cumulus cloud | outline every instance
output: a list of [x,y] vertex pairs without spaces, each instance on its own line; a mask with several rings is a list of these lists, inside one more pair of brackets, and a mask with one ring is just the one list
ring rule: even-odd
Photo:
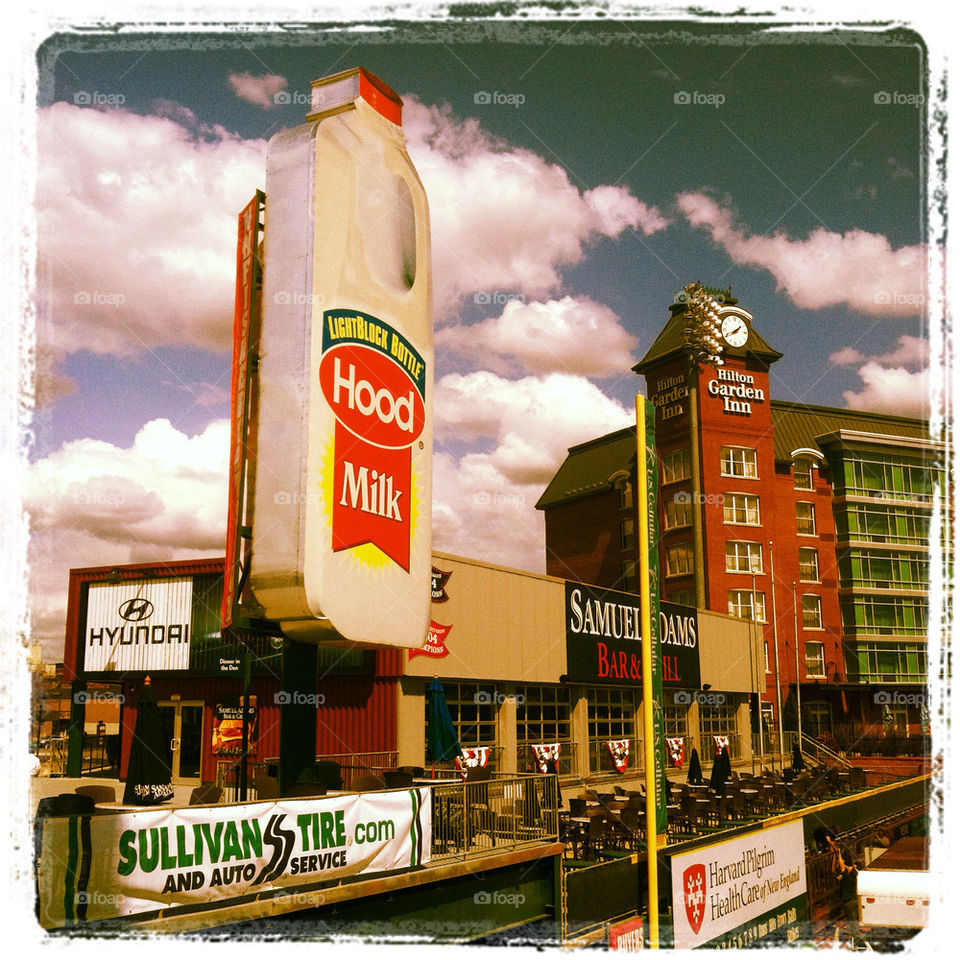
[[[434,544],[439,549],[540,572],[544,569],[543,520],[534,505],[565,456],[568,447],[634,422],[630,413],[583,378],[560,373],[511,381],[483,371],[465,375],[448,375],[439,382],[435,393],[435,428],[439,447],[434,459]],[[447,448],[447,442],[454,439],[473,443],[472,451],[460,457]]]
[[57,355],[82,348],[101,353],[134,356],[159,345],[190,344],[213,350],[229,350],[231,342],[237,215],[263,181],[265,142],[242,140],[218,125],[200,127],[186,114],[144,117],[125,110],[94,110],[58,102],[40,111],[38,125],[37,237],[38,245],[38,339],[41,348]]
[[462,298],[472,294],[514,293],[530,299],[542,299],[559,288],[562,268],[581,262],[588,245],[604,237],[613,238],[629,229],[651,234],[667,227],[669,220],[634,197],[625,186],[601,185],[581,193],[560,166],[549,163],[534,152],[497,140],[482,129],[477,119],[457,120],[448,106],[427,106],[408,96],[404,108],[404,128],[408,150],[429,196],[437,320],[452,319]]
[[860,391],[844,391],[844,400],[850,409],[865,410],[889,414],[926,418],[930,413],[930,378],[929,369],[911,371],[902,366],[886,367],[875,361],[871,361],[860,368],[859,375],[864,384]]
[[905,246],[894,250],[886,237],[860,230],[837,233],[819,227],[803,239],[792,239],[779,232],[769,236],[752,235],[735,225],[731,211],[703,192],[686,192],[677,197],[678,207],[693,227],[705,229],[736,263],[767,270],[796,305],[810,310],[845,304],[857,311],[876,316],[907,316],[920,314],[925,299],[926,279],[926,250],[924,245]]
[[852,347],[844,347],[830,355],[829,363],[839,366],[861,364],[867,362],[889,365],[900,365],[916,367],[924,366],[929,363],[929,342],[926,338],[909,335],[900,335],[897,347],[883,354],[867,356]]
[[272,74],[267,74],[256,76],[244,71],[244,73],[230,73],[228,79],[230,84],[238,98],[267,109],[275,107],[277,103],[276,95],[287,88],[287,81],[283,76]]
[[489,362],[492,356],[504,359],[506,368],[541,373],[562,371],[587,377],[605,377],[621,374],[634,364],[632,353],[638,341],[623,328],[612,310],[588,298],[567,296],[560,299],[543,302],[508,301],[499,317],[492,317],[471,325],[456,325],[442,328],[436,333],[435,346],[457,353],[484,358]]
[[148,548],[215,550],[223,548],[226,511],[226,483],[229,446],[229,421],[213,421],[203,432],[191,438],[174,428],[166,418],[151,421],[139,430],[130,449],[91,439],[81,439],[64,443],[58,451],[33,464],[29,470],[25,500],[33,532],[75,530],[100,540],[128,546],[139,544]]

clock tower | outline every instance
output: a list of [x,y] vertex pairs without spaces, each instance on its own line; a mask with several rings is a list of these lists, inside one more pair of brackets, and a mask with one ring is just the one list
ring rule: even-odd
[[774,455],[770,408],[769,367],[783,355],[771,347],[755,329],[753,316],[732,296],[731,289],[703,289],[717,307],[720,364],[697,361],[691,342],[697,323],[685,292],[676,293],[668,321],[640,363],[632,369],[646,379],[646,394],[656,407],[656,443],[660,468],[658,505],[661,536],[660,567],[664,600],[697,605],[697,566],[702,567],[703,606],[719,612],[742,611],[744,602],[756,613],[763,593],[769,596],[769,564],[765,561],[766,545],[773,535]]

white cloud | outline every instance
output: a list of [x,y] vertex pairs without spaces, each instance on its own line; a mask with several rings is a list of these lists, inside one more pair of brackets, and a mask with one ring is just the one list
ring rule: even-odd
[[30,516],[31,535],[29,547],[32,636],[43,645],[48,656],[61,656],[69,569],[75,567],[222,556],[226,524],[229,421],[214,421],[201,433],[190,437],[173,428],[166,419],[147,422],[127,449],[87,438],[65,443],[58,451],[30,466],[26,477],[24,507]]
[[869,362],[886,365],[902,365],[910,367],[921,367],[929,364],[930,346],[926,338],[909,335],[900,335],[897,347],[884,354],[866,356],[854,348],[844,347],[830,355],[829,362],[838,366],[859,364]]
[[890,414],[926,418],[930,413],[930,374],[928,368],[910,372],[904,366],[886,367],[875,361],[871,361],[860,368],[859,375],[864,385],[860,391],[844,391],[845,402],[850,409],[865,410]]
[[[533,507],[564,458],[569,446],[631,424],[633,415],[585,379],[560,373],[511,381],[482,370],[468,375],[448,375],[439,382],[435,393],[435,428],[438,448],[434,460],[434,542],[437,549],[540,572],[544,567],[543,517]],[[472,443],[473,451],[458,457],[447,444],[451,441]]]
[[925,300],[926,280],[925,245],[905,246],[895,250],[886,237],[861,230],[852,230],[842,234],[817,227],[804,239],[791,239],[781,232],[770,236],[751,235],[744,229],[735,227],[732,212],[704,193],[689,192],[678,195],[678,206],[693,227],[706,229],[716,243],[720,244],[735,263],[768,270],[797,307],[812,309],[845,304],[855,310],[875,316],[911,316],[921,313]]
[[242,99],[266,109],[271,109],[277,105],[276,95],[287,88],[287,81],[283,76],[271,74],[257,76],[251,75],[248,71],[243,73],[231,73],[228,78],[231,86],[238,98]]
[[57,355],[79,349],[133,357],[161,344],[191,344],[214,350],[229,350],[231,342],[237,215],[263,181],[265,141],[244,141],[218,126],[198,126],[186,110],[176,118],[137,115],[125,110],[94,110],[58,103],[39,111],[37,204],[39,301],[37,330],[40,347]]
[[561,299],[544,302],[508,301],[499,317],[486,319],[472,325],[459,325],[442,328],[436,334],[435,345],[450,351],[484,358],[489,365],[491,353],[526,371],[544,373],[559,371],[589,377],[603,377],[623,374],[635,363],[631,353],[638,341],[622,327],[616,315],[610,309],[587,298],[566,296]]
[[535,153],[497,140],[483,130],[476,119],[456,120],[448,107],[427,106],[408,96],[404,105],[404,128],[408,150],[424,185],[430,202],[435,296],[438,321],[451,318],[462,298],[474,293],[509,293],[539,300],[559,288],[562,268],[582,261],[587,245],[603,237],[617,237],[626,229],[640,229],[647,235],[667,227],[668,221],[621,186],[602,185],[581,193],[560,166],[549,163]]

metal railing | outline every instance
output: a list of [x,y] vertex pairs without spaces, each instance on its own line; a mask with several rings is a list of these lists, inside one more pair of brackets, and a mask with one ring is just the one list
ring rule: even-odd
[[[397,767],[397,754],[394,750],[364,753],[345,753],[316,755],[315,764],[335,764],[339,767],[340,778],[344,788],[349,788],[351,781],[360,776],[373,773],[378,774]],[[216,762],[215,784],[223,790],[223,802],[235,802],[239,800],[241,758],[237,757],[217,757]],[[255,780],[262,776],[276,776],[278,758],[268,758],[257,760],[247,758],[247,801],[257,799]]]
[[[559,776],[564,777],[573,776],[578,769],[577,758],[579,745],[574,741],[560,741],[559,758]],[[518,773],[540,773],[533,751],[531,748],[532,744],[540,741],[525,741],[517,743],[517,757],[516,768]]]
[[558,842],[558,781],[555,775],[531,774],[502,775],[487,781],[430,784],[432,820],[432,859],[469,859],[528,845]]

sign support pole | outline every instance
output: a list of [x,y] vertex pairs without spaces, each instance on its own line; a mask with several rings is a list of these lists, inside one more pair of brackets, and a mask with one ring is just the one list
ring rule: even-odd
[[658,790],[653,707],[653,666],[652,647],[649,531],[651,521],[648,508],[646,456],[646,420],[645,397],[637,393],[636,400],[638,538],[639,554],[639,583],[641,603],[641,639],[644,739],[645,812],[646,818],[646,851],[648,890],[648,914],[649,948],[659,949],[659,905],[657,859],[657,800]]
[[242,667],[243,687],[241,701],[242,718],[241,723],[241,752],[238,789],[239,789],[239,802],[246,802],[248,787],[248,755],[249,733],[249,702],[251,669],[249,652],[245,644],[242,655]]

